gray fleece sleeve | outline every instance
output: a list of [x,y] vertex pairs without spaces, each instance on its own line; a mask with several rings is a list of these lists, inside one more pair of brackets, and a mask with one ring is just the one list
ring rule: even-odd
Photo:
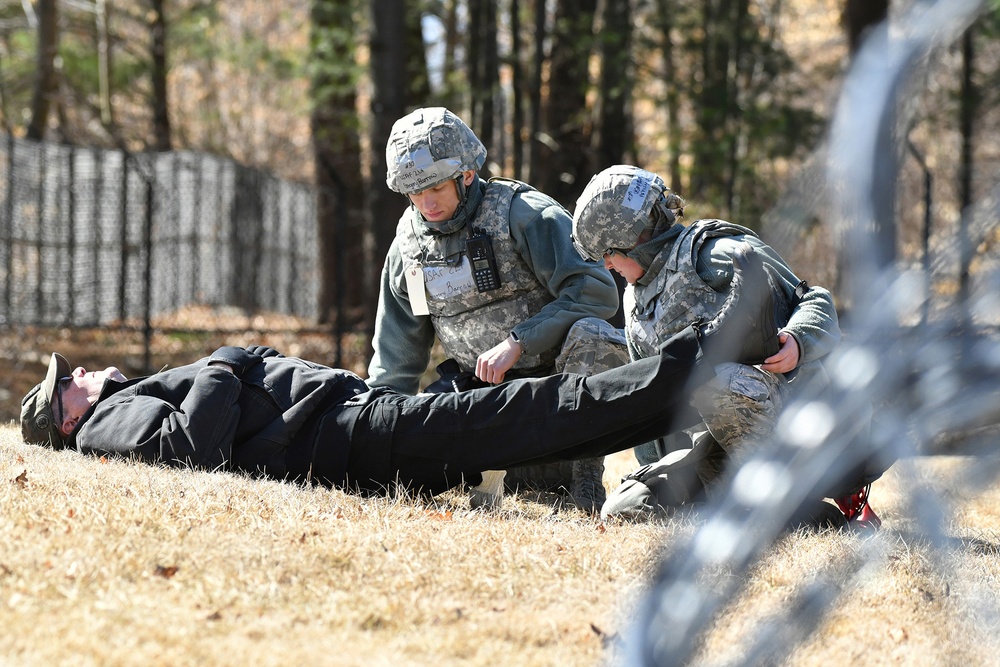
[[388,387],[403,394],[415,394],[419,389],[419,379],[428,365],[435,334],[430,317],[426,315],[418,316],[413,315],[405,281],[403,261],[396,242],[392,242],[381,275],[381,283],[377,308],[373,341],[374,353],[368,369],[367,384],[371,387]]
[[611,275],[602,264],[584,261],[574,248],[570,239],[572,220],[567,211],[545,195],[537,192],[524,192],[514,199],[510,216],[511,237],[517,251],[538,279],[556,299],[538,312],[512,328],[527,352],[533,354],[560,346],[570,328],[577,320],[587,317],[606,319],[614,315],[618,308],[618,290]]
[[[814,361],[828,355],[839,343],[841,336],[839,320],[831,293],[827,289],[812,285],[793,312],[789,321],[783,329],[792,335],[799,344],[800,354],[799,365]],[[700,276],[714,289],[720,291],[727,288],[733,277],[732,255],[737,244],[744,241],[750,244],[754,252],[762,255],[764,263],[772,267],[779,278],[779,288],[784,291],[786,298],[792,299],[800,280],[776,251],[759,239],[748,235],[711,239],[704,244],[698,258],[697,267]]]

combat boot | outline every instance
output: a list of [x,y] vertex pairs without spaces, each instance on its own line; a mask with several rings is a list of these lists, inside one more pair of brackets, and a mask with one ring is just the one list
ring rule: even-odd
[[569,490],[569,494],[573,502],[584,511],[595,513],[599,511],[606,499],[606,491],[603,484],[604,464],[604,458],[593,458],[573,462],[572,471],[572,478]]
[[727,296],[718,314],[710,320],[696,325],[705,355],[713,364],[729,361],[752,365],[758,364],[779,351],[778,328],[779,309],[771,282],[760,258],[747,243],[740,243],[733,254],[733,275]]
[[882,523],[880,519],[871,507],[869,502],[870,484],[846,495],[833,500],[843,513],[849,526],[865,530],[878,530]]
[[499,509],[502,504],[506,471],[483,471],[482,476],[482,482],[469,490],[470,507],[474,509],[478,508]]

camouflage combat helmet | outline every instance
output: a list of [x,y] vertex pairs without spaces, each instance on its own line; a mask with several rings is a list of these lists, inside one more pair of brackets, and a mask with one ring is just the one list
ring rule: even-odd
[[592,178],[577,201],[572,224],[572,236],[574,245],[583,258],[600,262],[610,249],[631,249],[637,242],[640,234],[652,225],[651,212],[663,194],[670,191],[658,175],[631,165],[616,165],[603,170]]
[[421,108],[401,118],[394,123],[386,148],[387,184],[391,189],[405,195],[417,193],[437,185],[447,180],[457,178],[460,173],[469,170],[478,171],[485,162],[487,152],[485,146],[468,126],[452,112],[442,107]]

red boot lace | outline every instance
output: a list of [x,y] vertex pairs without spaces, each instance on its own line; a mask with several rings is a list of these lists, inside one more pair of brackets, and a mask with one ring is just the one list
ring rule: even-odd
[[850,524],[859,527],[878,529],[882,522],[871,507],[869,503],[870,484],[849,495],[834,500],[843,513]]

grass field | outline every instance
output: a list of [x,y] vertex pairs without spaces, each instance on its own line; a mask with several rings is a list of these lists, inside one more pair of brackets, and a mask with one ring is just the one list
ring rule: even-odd
[[[548,496],[510,496],[500,512],[470,511],[465,494],[455,491],[430,502],[405,497],[373,499],[226,474],[170,469],[116,460],[95,459],[23,444],[13,422],[0,429],[0,665],[37,665],[598,665],[619,658],[630,619],[660,551],[691,532],[700,520],[693,514],[648,523],[607,525]],[[875,538],[849,533],[792,533],[781,539],[743,580],[743,594],[722,613],[700,647],[706,665],[739,660],[741,643],[806,584],[844,560],[876,551],[879,560],[849,581],[843,599],[786,664],[946,665],[995,663],[1000,651],[998,636],[1000,489],[974,490],[964,479],[973,461],[952,456],[899,462],[874,488],[873,499],[886,524]],[[937,549],[916,534],[903,488],[936,487],[946,501],[946,546]],[[625,455],[608,458],[608,486],[634,463]]]

